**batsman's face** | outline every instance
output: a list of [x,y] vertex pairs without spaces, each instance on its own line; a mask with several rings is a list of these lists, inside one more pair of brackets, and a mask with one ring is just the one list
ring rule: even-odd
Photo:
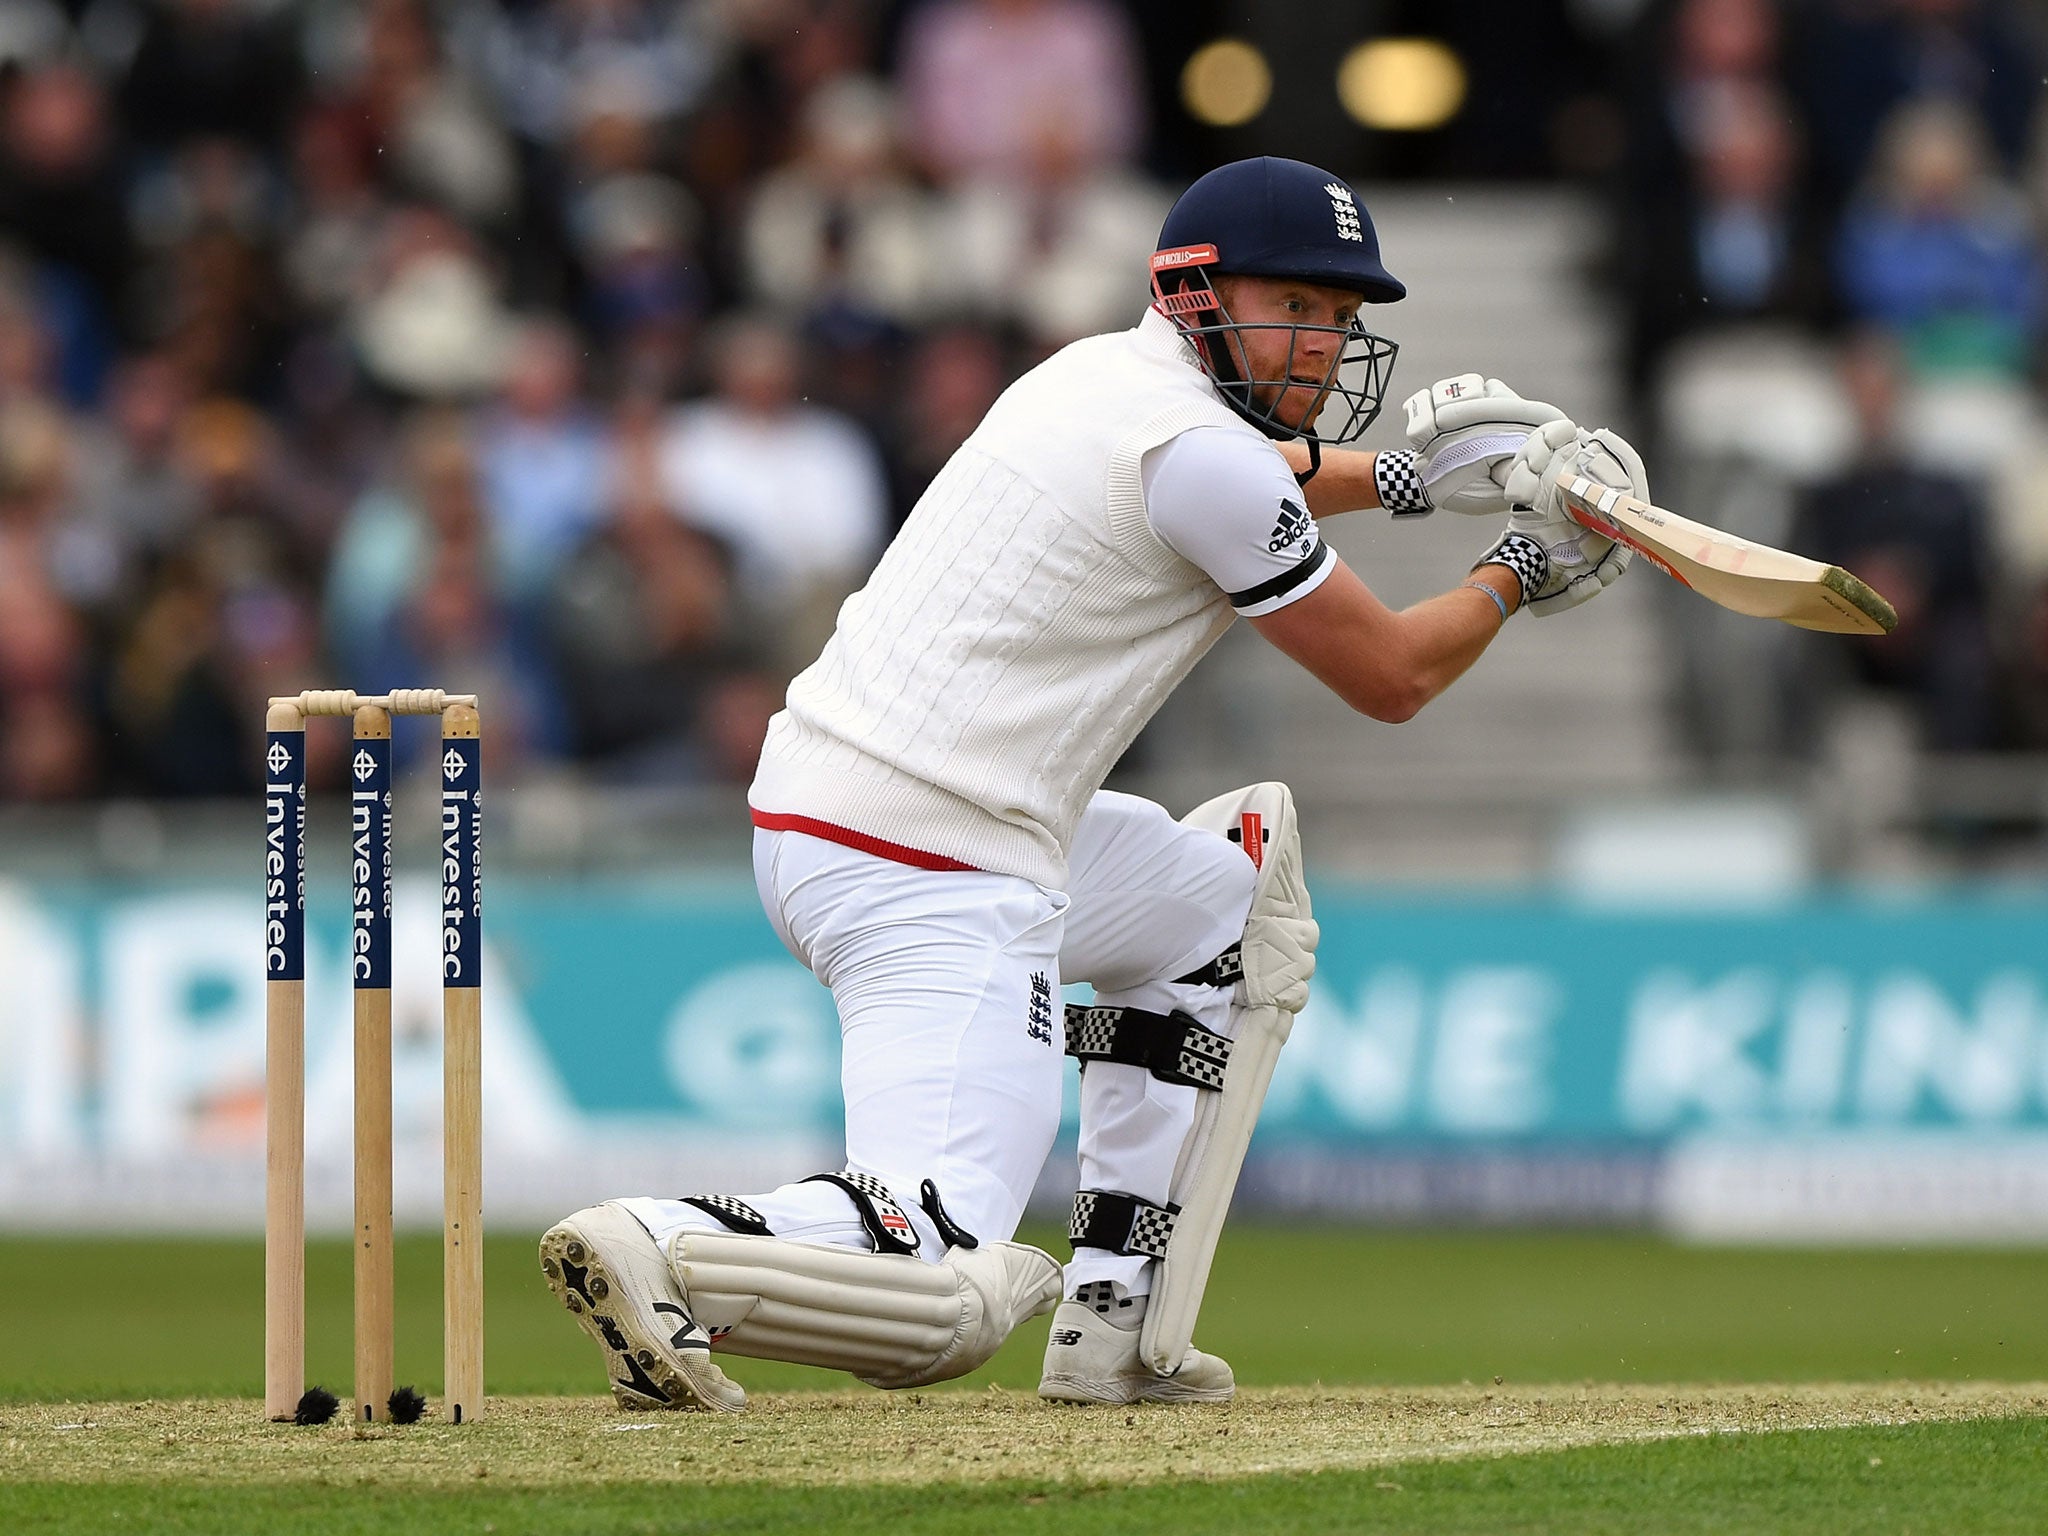
[[1313,426],[1327,398],[1361,301],[1358,294],[1346,290],[1284,279],[1232,275],[1217,278],[1215,288],[1230,320],[1240,327],[1230,338],[1242,376],[1252,382],[1252,399],[1280,425],[1299,432]]

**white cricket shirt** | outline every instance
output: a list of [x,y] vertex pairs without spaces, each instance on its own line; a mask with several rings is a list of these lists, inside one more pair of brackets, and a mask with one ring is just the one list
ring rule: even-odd
[[1151,311],[1135,329],[1070,344],[1014,383],[934,479],[862,590],[846,601],[823,655],[792,682],[785,709],[772,720],[749,798],[758,825],[812,833],[927,867],[987,869],[1063,889],[1074,826],[1105,776],[1160,704],[1239,613],[1263,614],[1311,592],[1335,566],[1276,447],[1228,408],[1171,322]]

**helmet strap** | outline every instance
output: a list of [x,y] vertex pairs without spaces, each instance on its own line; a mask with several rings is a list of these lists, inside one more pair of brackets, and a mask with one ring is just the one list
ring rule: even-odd
[[1306,443],[1309,457],[1309,467],[1304,471],[1296,473],[1294,477],[1298,485],[1305,488],[1318,472],[1321,464],[1321,441],[1311,432],[1300,439]]

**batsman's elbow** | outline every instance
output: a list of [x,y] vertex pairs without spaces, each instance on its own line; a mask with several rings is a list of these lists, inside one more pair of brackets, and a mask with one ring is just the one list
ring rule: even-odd
[[1263,637],[1311,673],[1356,712],[1386,723],[1400,723],[1412,718],[1441,686],[1431,682],[1429,653],[1410,632],[1410,621],[1389,611],[1341,561],[1327,580],[1307,596],[1272,613],[1250,619]]
[[1380,677],[1366,680],[1366,685],[1346,693],[1346,701],[1355,711],[1381,723],[1400,724],[1412,720],[1433,696],[1433,692],[1416,680],[1394,677]]

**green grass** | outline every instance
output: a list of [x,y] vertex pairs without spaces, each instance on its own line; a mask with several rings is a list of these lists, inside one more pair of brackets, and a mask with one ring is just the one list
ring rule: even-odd
[[[2048,1381],[2048,1251],[1698,1250],[1635,1234],[1450,1234],[1234,1226],[1220,1251],[1200,1332],[1204,1344],[1230,1357],[1247,1391],[1228,1443],[1198,1409],[1068,1419],[1030,1398],[1046,1323],[1031,1324],[991,1366],[959,1386],[982,1397],[842,1398],[780,1417],[673,1421],[651,1434],[615,1434],[595,1353],[542,1285],[528,1235],[492,1239],[488,1259],[487,1379],[493,1394],[541,1394],[596,1446],[658,1454],[562,1480],[568,1453],[560,1430],[537,1437],[538,1451],[443,1426],[351,1440],[350,1430],[296,1431],[255,1425],[252,1402],[209,1444],[145,1430],[148,1458],[87,1461],[91,1437],[23,1427],[40,1413],[47,1421],[75,1417],[33,1404],[252,1397],[260,1391],[262,1270],[260,1243],[0,1236],[0,1532],[1308,1532],[1998,1533],[2048,1531],[2048,1418],[1983,1418],[1772,1432],[1785,1423],[1891,1417],[1883,1407],[1831,1418],[1735,1417],[1758,1432],[1681,1433],[1677,1439],[1616,1440],[1628,1427],[1566,1438],[1575,1449],[1525,1451],[1536,1442],[1463,1432],[1522,1386],[1568,1415],[1581,1395],[1601,1414],[1633,1383]],[[1334,1450],[1288,1474],[1260,1471],[1264,1450],[1226,1462],[1214,1448],[1238,1444],[1263,1421],[1259,1389],[1327,1384]],[[400,1243],[399,1380],[439,1389],[439,1242],[433,1235]],[[316,1244],[309,1257],[309,1378],[347,1394],[351,1374],[349,1248]],[[989,1452],[937,1463],[944,1471],[923,1485],[886,1473],[893,1451],[853,1433],[860,1403],[904,1409],[889,1433],[920,1436],[951,1415],[957,1444]],[[1067,1431],[1113,1443],[1149,1478],[1091,1471],[1091,1462],[1050,1478],[1002,1458],[1003,1436]],[[732,1370],[757,1396],[844,1385],[844,1378],[750,1360]],[[1444,1440],[1373,1452],[1362,1437],[1435,1414]],[[825,1467],[849,1481],[765,1473],[742,1457],[771,1442],[790,1466]],[[1375,1387],[1478,1383],[1432,1405]],[[809,1421],[832,1449],[800,1464],[787,1437]],[[2023,1409],[2043,1401],[2038,1389],[1997,1389]],[[280,1459],[234,1471],[242,1445]],[[1623,1383],[1623,1388],[1540,1388],[1531,1383]],[[1666,1413],[1652,1433],[1701,1423]],[[1950,1412],[1937,1388],[1921,1418]],[[456,1461],[422,1471],[428,1447]],[[976,1428],[970,1409],[1015,1427]]]
[[1060,1532],[1065,1536],[1170,1529],[1180,1536],[1214,1533],[1399,1532],[1428,1536],[1563,1532],[1733,1536],[1882,1533],[2036,1533],[2048,1528],[2048,1479],[2038,1475],[2048,1436],[2042,1419],[2011,1419],[1671,1440],[1462,1461],[1409,1463],[1372,1470],[1125,1486],[1042,1483],[937,1484],[920,1488],[798,1488],[769,1484],[693,1485],[685,1472],[669,1482],[536,1490],[479,1484],[464,1489],[117,1483],[80,1486],[34,1483],[0,1486],[0,1526],[13,1533],[146,1530],[157,1534],[319,1531],[325,1536],[417,1531],[547,1536],[623,1532],[741,1533],[808,1530],[912,1536]]
[[[1199,1339],[1230,1358],[1245,1385],[1560,1381],[2041,1380],[2048,1374],[2048,1251],[1697,1250],[1634,1234],[1426,1234],[1232,1227],[1217,1259]],[[118,1241],[8,1236],[0,1250],[0,1401],[212,1396],[261,1390],[261,1243]],[[527,1237],[493,1238],[487,1255],[487,1378],[492,1391],[521,1394],[600,1391],[596,1354],[544,1288]],[[400,1242],[399,1379],[431,1392],[440,1381],[439,1238],[421,1235]],[[346,1394],[351,1373],[349,1249],[339,1242],[316,1244],[308,1259],[308,1377]],[[968,1385],[1033,1386],[1045,1323],[1039,1320]],[[733,1368],[749,1389],[831,1386],[842,1378],[746,1360]]]

